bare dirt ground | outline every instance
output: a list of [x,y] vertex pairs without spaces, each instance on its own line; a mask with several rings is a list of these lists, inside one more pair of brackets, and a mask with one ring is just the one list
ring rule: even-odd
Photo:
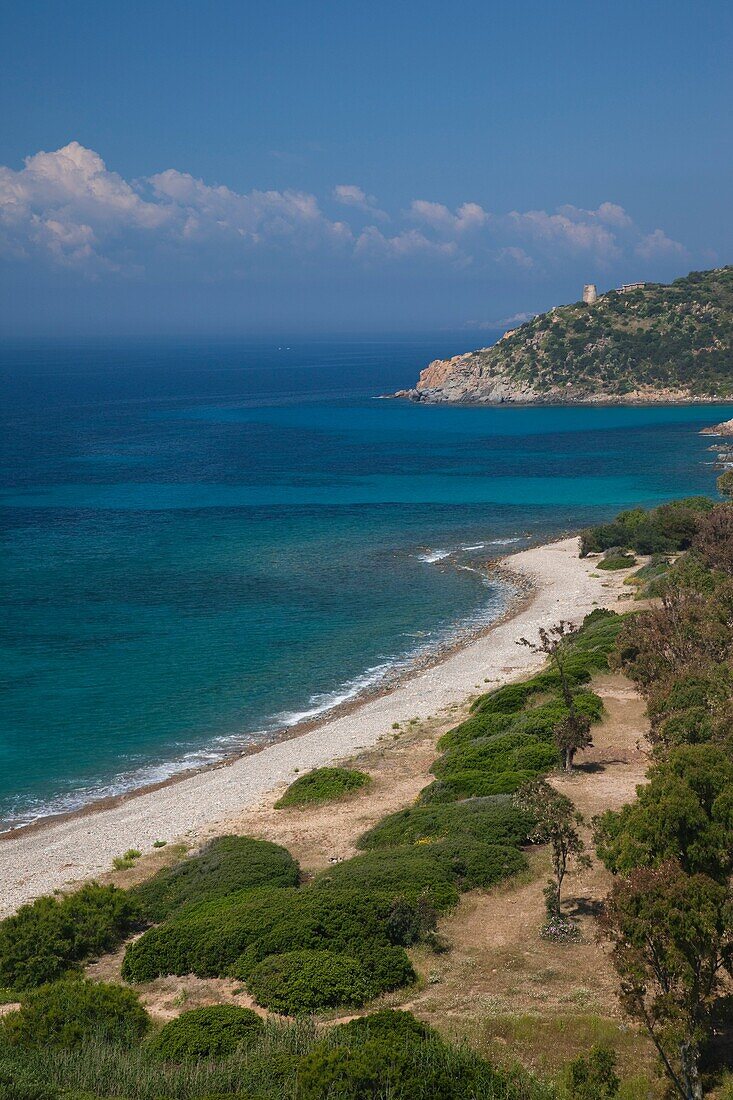
[[[593,911],[607,890],[610,877],[596,860],[591,870],[569,875],[565,892],[567,909],[579,917],[584,942],[570,947],[548,943],[539,936],[543,913],[542,891],[549,869],[547,853],[540,848],[530,853],[530,871],[488,893],[473,892],[463,898],[456,912],[440,923],[453,948],[445,956],[419,949],[412,954],[421,979],[419,991],[401,999],[404,1006],[453,1035],[467,1037],[497,1058],[508,1050],[536,1069],[551,1069],[556,1027],[563,1029],[562,1061],[572,1055],[573,1041],[581,1051],[611,1028],[614,1041],[625,1034],[616,999],[614,977],[602,946],[596,941]],[[372,775],[372,787],[345,801],[325,807],[274,809],[270,801],[232,821],[232,831],[270,838],[286,846],[300,862],[306,875],[354,853],[357,836],[386,814],[409,804],[432,778],[429,772],[440,734],[463,717],[463,706],[453,716],[395,731],[352,762]],[[631,800],[646,770],[644,706],[630,683],[620,675],[604,674],[592,686],[603,697],[607,714],[594,733],[594,747],[584,754],[572,776],[554,776],[552,782],[571,797],[586,818]],[[140,987],[144,1004],[161,1021],[203,1004],[229,1002],[256,1007],[240,983],[225,979],[204,980],[191,976],[163,978]],[[122,886],[142,878],[178,853],[162,849],[133,868],[108,877]],[[88,973],[98,979],[119,979],[122,950],[89,966]],[[629,1058],[648,1059],[629,1033]],[[388,1003],[399,1003],[400,997],[392,994]],[[526,1040],[516,1034],[527,1027]]]
[[[597,1017],[624,1028],[616,997],[616,980],[603,946],[597,941],[594,915],[610,884],[610,875],[596,859],[590,870],[570,873],[564,891],[566,911],[579,919],[583,943],[570,946],[548,943],[539,936],[544,912],[543,888],[550,871],[547,851],[539,848],[530,854],[530,872],[487,893],[474,892],[464,897],[456,912],[440,923],[453,948],[445,957],[418,952],[415,961],[424,983],[422,990],[403,1005],[452,1035],[471,1034],[496,1058],[508,1044],[514,1056],[523,1056],[514,1031],[527,1029],[526,1060],[535,1068],[552,1068],[552,1051],[545,1039],[557,1041],[556,1026],[563,1029],[562,1060],[567,1060],[570,1032],[577,1031],[578,1051],[588,1047],[588,1031],[595,1033],[599,1026],[592,1021]],[[632,800],[648,766],[644,740],[647,724],[643,704],[628,679],[607,673],[594,681],[593,688],[603,699],[607,714],[594,733],[594,747],[583,754],[573,775],[553,775],[552,783],[571,798],[588,822],[594,814]],[[585,828],[585,840],[592,851],[590,828]],[[536,1018],[530,1027],[527,1017]]]
[[[359,835],[386,815],[413,802],[420,790],[433,779],[428,769],[437,755],[436,743],[442,732],[461,721],[468,704],[435,720],[410,724],[383,737],[377,745],[353,758],[349,763],[371,775],[373,781],[367,789],[343,801],[323,806],[275,809],[273,803],[285,788],[285,784],[260,806],[236,817],[229,824],[230,832],[272,840],[285,846],[299,862],[306,878],[329,865],[329,861],[347,858],[356,853],[355,842]],[[162,978],[139,987],[141,999],[151,1014],[163,1022],[188,1009],[211,1003],[234,1003],[255,1008],[262,1016],[267,1014],[255,1005],[240,982],[223,979],[203,979],[188,976]],[[102,879],[128,888],[181,857],[182,847],[169,846],[139,860],[131,869],[110,873]],[[119,980],[124,948],[86,967],[88,975],[98,980]],[[221,834],[221,827],[211,831],[212,836]]]

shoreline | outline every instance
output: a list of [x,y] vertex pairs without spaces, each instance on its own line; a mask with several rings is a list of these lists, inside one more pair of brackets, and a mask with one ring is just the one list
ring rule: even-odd
[[109,872],[113,858],[131,847],[148,852],[156,839],[194,844],[201,835],[225,831],[225,822],[261,803],[273,790],[293,780],[298,772],[338,761],[372,747],[395,727],[456,709],[474,695],[526,675],[542,663],[538,655],[516,644],[518,638],[563,618],[578,621],[596,606],[615,606],[618,584],[611,584],[608,577],[594,576],[595,561],[578,557],[576,536],[503,557],[495,566],[517,592],[506,611],[490,625],[419,664],[394,683],[352,701],[227,758],[64,814],[45,818],[0,835],[0,916],[37,896]]
[[262,740],[254,740],[224,752],[219,758],[173,771],[162,778],[137,784],[113,794],[99,795],[73,808],[42,814],[36,818],[0,830],[0,863],[3,843],[29,833],[42,831],[49,826],[110,809],[139,796],[155,792],[196,775],[228,766],[282,742],[292,740],[317,729],[326,723],[352,714],[366,703],[390,694],[419,674],[434,667],[492,631],[497,626],[519,613],[531,598],[532,586],[526,577],[513,571],[504,564],[507,557],[484,562],[487,575],[497,574],[497,584],[503,586],[507,594],[506,605],[491,622],[463,629],[451,639],[415,655],[409,664],[395,667],[393,674],[313,716],[263,732]]

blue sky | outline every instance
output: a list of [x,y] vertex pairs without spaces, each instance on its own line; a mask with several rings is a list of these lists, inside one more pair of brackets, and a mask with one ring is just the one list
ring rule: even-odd
[[287,333],[488,328],[579,295],[584,280],[607,286],[635,278],[661,279],[733,261],[733,185],[733,6],[717,0],[480,3],[228,2],[26,2],[3,6],[0,47],[0,330],[10,334],[161,332]]

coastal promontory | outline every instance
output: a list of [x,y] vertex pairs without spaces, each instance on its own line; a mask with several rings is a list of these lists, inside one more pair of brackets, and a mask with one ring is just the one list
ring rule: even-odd
[[669,284],[635,283],[596,296],[594,287],[584,301],[554,308],[505,333],[495,345],[428,364],[414,388],[395,395],[426,402],[549,404],[590,403],[644,404],[728,400],[733,394],[733,265],[708,271],[694,272]]

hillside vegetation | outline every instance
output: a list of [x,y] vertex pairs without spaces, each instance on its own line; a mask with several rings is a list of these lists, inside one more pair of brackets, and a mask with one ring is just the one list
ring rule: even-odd
[[579,302],[542,313],[505,336],[494,346],[433,363],[422,372],[416,388],[397,395],[425,401],[458,401],[490,403],[638,402],[708,400],[729,397],[733,392],[733,266],[693,273],[668,285],[649,283],[633,291],[610,290],[591,305]]
[[[560,622],[529,644],[549,657],[539,673],[479,695],[462,721],[442,735],[431,771],[435,778],[411,804],[375,820],[356,838],[356,854],[314,872],[303,871],[285,847],[252,837],[222,836],[131,890],[90,884],[66,896],[38,899],[0,923],[0,1100],[500,1100],[733,1100],[733,504],[690,498],[647,511],[636,509],[583,533],[583,554],[632,551],[650,557],[636,578],[646,602],[626,615],[596,608],[579,628]],[[458,944],[456,918],[490,896],[504,899],[504,918],[525,926],[520,969],[511,953],[496,957],[487,988],[494,994],[504,969],[534,984],[528,960],[542,941],[566,953],[568,971],[577,974],[586,950],[578,918],[591,921],[605,944],[600,968],[608,968],[625,1022],[580,1015],[558,998],[554,1015],[545,990],[555,979],[550,955],[543,955],[530,1017],[506,1017],[506,1047],[486,1049],[486,1026],[494,1011]],[[620,762],[606,758],[573,763],[608,717],[600,690],[611,669],[636,686],[649,718],[643,758],[647,770],[631,801],[601,802],[591,823],[584,819],[578,798],[594,774]],[[215,997],[228,981],[250,1004],[200,1005],[163,1022],[147,1012],[146,993],[172,975],[209,983]],[[424,993],[435,984],[434,965],[453,971],[473,1005],[474,1032],[458,1012],[428,1008]],[[571,895],[563,886],[569,863],[586,874],[592,869],[579,830],[590,826],[607,893],[602,903],[578,876]],[[530,846],[544,846],[550,880],[529,911],[518,900],[537,860]],[[83,965],[127,940],[118,981],[99,981]],[[524,1027],[541,1046],[552,1035],[555,1065],[515,1062]],[[628,1055],[644,1042],[658,1058],[660,1079],[652,1080]],[[492,925],[472,924],[473,943],[492,936]],[[418,1017],[428,1011],[445,1037]],[[401,1001],[418,1014],[388,1009]]]

